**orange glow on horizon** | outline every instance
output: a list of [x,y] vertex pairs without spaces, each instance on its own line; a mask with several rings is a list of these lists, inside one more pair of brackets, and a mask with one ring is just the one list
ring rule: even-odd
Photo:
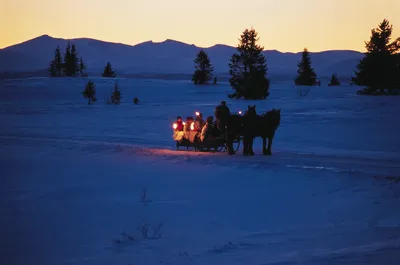
[[400,37],[400,0],[333,0],[329,1],[313,0],[282,0],[278,1],[268,0],[253,0],[243,7],[242,0],[204,0],[200,2],[183,0],[116,0],[112,2],[101,0],[76,0],[64,1],[42,0],[0,0],[0,49],[46,34],[53,37],[70,39],[84,37],[133,45],[150,40],[160,42],[166,39],[172,39],[205,48],[216,44],[237,45],[239,36],[245,28],[254,27],[259,34],[260,39],[259,44],[268,50],[278,50],[284,52],[300,52],[305,46],[312,52],[335,49],[365,51],[364,41],[369,40],[371,29],[376,27],[386,17],[394,27],[393,38]]

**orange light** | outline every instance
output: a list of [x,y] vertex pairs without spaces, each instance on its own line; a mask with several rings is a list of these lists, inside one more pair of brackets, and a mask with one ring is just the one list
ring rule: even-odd
[[185,123],[187,122],[183,122],[183,125],[187,124]]
[[173,129],[177,129],[178,125],[179,124],[175,123],[173,125]]
[[195,112],[195,115],[198,116],[201,114],[199,112]]
[[194,130],[195,126],[194,128],[194,123],[191,123],[190,129],[193,130]]

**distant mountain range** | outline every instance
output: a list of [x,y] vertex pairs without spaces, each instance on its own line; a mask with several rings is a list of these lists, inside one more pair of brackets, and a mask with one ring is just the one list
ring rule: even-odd
[[[48,35],[44,35],[0,50],[0,72],[7,73],[37,72],[45,75],[48,66],[54,55],[54,51],[58,44],[63,54],[68,40],[75,44],[79,53],[83,58],[88,67],[87,71],[90,76],[99,76],[102,72],[107,61],[110,61],[118,76],[134,76],[187,75],[191,74],[194,68],[193,61],[197,52],[202,48],[174,40],[168,40],[158,43],[150,41],[134,45],[106,42],[88,38],[68,39],[54,38]],[[318,76],[322,78],[330,77],[335,71],[341,78],[348,78],[354,74],[355,68],[359,61],[364,55],[360,52],[348,50],[332,50],[320,52],[311,53],[312,64]],[[269,77],[278,76],[282,78],[295,78],[297,69],[297,64],[301,57],[301,52],[295,53],[284,53],[274,50],[265,50],[264,54],[267,59]],[[216,74],[226,76],[228,72],[228,65],[231,55],[236,52],[236,48],[219,44],[205,49],[215,69]]]

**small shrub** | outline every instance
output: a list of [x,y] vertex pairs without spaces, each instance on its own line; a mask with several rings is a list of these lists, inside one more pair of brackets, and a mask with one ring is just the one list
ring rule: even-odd
[[118,105],[120,104],[121,96],[121,92],[120,92],[118,83],[116,82],[114,86],[114,90],[111,96],[111,103]]
[[84,97],[88,99],[88,104],[90,105],[97,101],[96,96],[96,92],[95,88],[96,86],[93,81],[88,81],[88,82],[85,87],[85,89],[82,93]]
[[161,230],[163,226],[163,223],[161,223],[157,224],[159,225],[153,226],[153,238],[156,239],[162,238],[162,232]]
[[145,222],[142,223],[137,226],[137,230],[139,230],[140,231],[142,236],[144,236],[142,237],[146,239],[150,238],[148,236],[149,228],[149,224]]
[[330,86],[340,86],[340,82],[337,76],[337,74],[332,74],[331,80],[329,84],[327,85]]

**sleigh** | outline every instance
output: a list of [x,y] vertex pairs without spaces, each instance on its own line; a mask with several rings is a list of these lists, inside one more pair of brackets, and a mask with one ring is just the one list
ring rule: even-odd
[[[186,150],[191,150],[203,152],[226,152],[227,150],[226,135],[219,135],[216,137],[209,136],[202,141],[200,138],[200,133],[192,128],[190,128],[190,131],[176,131],[176,124],[173,125],[174,131],[173,138],[175,141],[177,150],[180,150],[180,147],[186,148]],[[240,139],[239,137],[233,141],[233,146],[235,153],[239,149],[240,145]]]

